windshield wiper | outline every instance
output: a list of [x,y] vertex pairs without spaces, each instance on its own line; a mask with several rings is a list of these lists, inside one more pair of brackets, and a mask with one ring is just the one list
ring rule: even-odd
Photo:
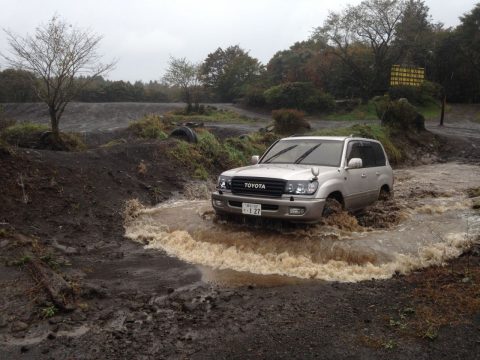
[[301,162],[302,161],[316,149],[321,145],[321,144],[322,143],[318,144],[309,149],[305,152],[293,162],[296,164],[297,164]]
[[271,156],[267,159],[261,162],[264,163],[268,163],[275,158],[291,150],[296,147],[297,147],[297,145],[293,145],[293,146],[288,147],[282,150]]

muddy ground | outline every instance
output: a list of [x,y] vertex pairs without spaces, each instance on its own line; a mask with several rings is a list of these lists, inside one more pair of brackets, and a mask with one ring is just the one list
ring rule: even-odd
[[[150,358],[319,358],[477,359],[480,349],[480,251],[476,245],[445,265],[410,269],[405,276],[400,269],[383,280],[377,278],[358,282],[328,281],[273,272],[234,271],[226,258],[222,271],[213,269],[210,263],[182,261],[182,254],[170,257],[162,246],[148,246],[153,238],[124,237],[129,222],[141,220],[141,211],[157,211],[155,204],[208,196],[208,184],[191,182],[188,172],[179,164],[166,160],[165,153],[174,140],[137,143],[73,153],[18,149],[15,156],[0,155],[0,287],[0,359],[23,358],[43,359]],[[399,184],[395,200],[378,205],[355,217],[347,214],[337,222],[324,224],[325,228],[349,237],[398,232],[421,214],[433,222],[432,237],[441,236],[441,225],[459,216],[468,228],[468,219],[476,219],[477,213],[471,209],[470,189],[477,179],[467,179],[479,169],[479,144],[475,137],[456,137],[450,134],[441,140],[444,147],[427,162],[440,161],[442,167],[405,168],[397,171]],[[192,232],[205,222],[208,226],[225,227],[224,223],[216,223],[209,212],[200,212],[197,220],[189,221],[188,212],[180,211],[175,222],[178,229]],[[262,230],[235,224],[239,232],[272,238],[287,237],[292,229]],[[445,184],[433,176],[427,182],[421,175],[438,170],[439,176],[460,178],[459,171],[464,171],[461,181]],[[136,198],[147,210],[131,205],[125,219],[125,203]],[[349,265],[368,266],[369,261],[357,257],[346,261]],[[465,237],[474,237],[473,231],[462,230]],[[166,215],[157,219],[158,226],[166,222]],[[45,274],[54,280],[42,284]],[[338,261],[346,252],[336,252]]]

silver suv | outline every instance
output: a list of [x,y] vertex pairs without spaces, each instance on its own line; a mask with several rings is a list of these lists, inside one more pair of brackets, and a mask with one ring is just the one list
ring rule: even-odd
[[261,157],[253,156],[251,166],[241,167],[223,172],[219,177],[216,191],[212,193],[212,204],[217,214],[233,214],[281,219],[298,222],[316,222],[340,207],[350,211],[359,210],[381,198],[391,196],[393,189],[393,172],[383,147],[380,142],[366,138],[305,136],[284,138],[274,143]]

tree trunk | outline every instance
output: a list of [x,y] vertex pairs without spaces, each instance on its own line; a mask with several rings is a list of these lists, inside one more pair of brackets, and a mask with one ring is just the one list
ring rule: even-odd
[[52,134],[52,140],[54,149],[59,149],[59,150],[64,148],[62,139],[61,139],[60,135],[59,124],[59,120],[57,114],[57,112],[53,106],[49,106],[49,111],[51,124]]
[[49,106],[49,110],[51,125],[51,127],[54,138],[59,138],[60,136],[59,130],[59,126],[56,112],[54,108],[54,106]]
[[192,111],[192,104],[191,95],[189,89],[186,89],[185,92],[186,110],[187,114],[190,114]]

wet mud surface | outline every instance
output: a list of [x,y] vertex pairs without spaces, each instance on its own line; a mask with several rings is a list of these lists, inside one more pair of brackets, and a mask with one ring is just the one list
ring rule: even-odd
[[[16,157],[0,157],[0,288],[0,359],[200,359],[291,358],[362,359],[477,359],[480,348],[480,251],[477,243],[466,249],[469,239],[475,242],[479,212],[471,208],[477,196],[480,180],[478,144],[474,137],[466,141],[448,139],[444,148],[445,158],[459,161],[396,169],[395,200],[378,203],[360,214],[343,213],[316,226],[260,229],[251,224],[217,222],[206,199],[211,183],[188,184],[188,173],[178,164],[166,161],[163,155],[170,142],[128,144],[112,149],[97,149],[79,153],[19,150]],[[54,271],[72,292],[73,300],[64,310],[54,306],[51,294],[28,263],[31,259]],[[140,161],[147,165],[147,173],[137,173]],[[123,213],[127,201],[131,205],[126,218]]]

